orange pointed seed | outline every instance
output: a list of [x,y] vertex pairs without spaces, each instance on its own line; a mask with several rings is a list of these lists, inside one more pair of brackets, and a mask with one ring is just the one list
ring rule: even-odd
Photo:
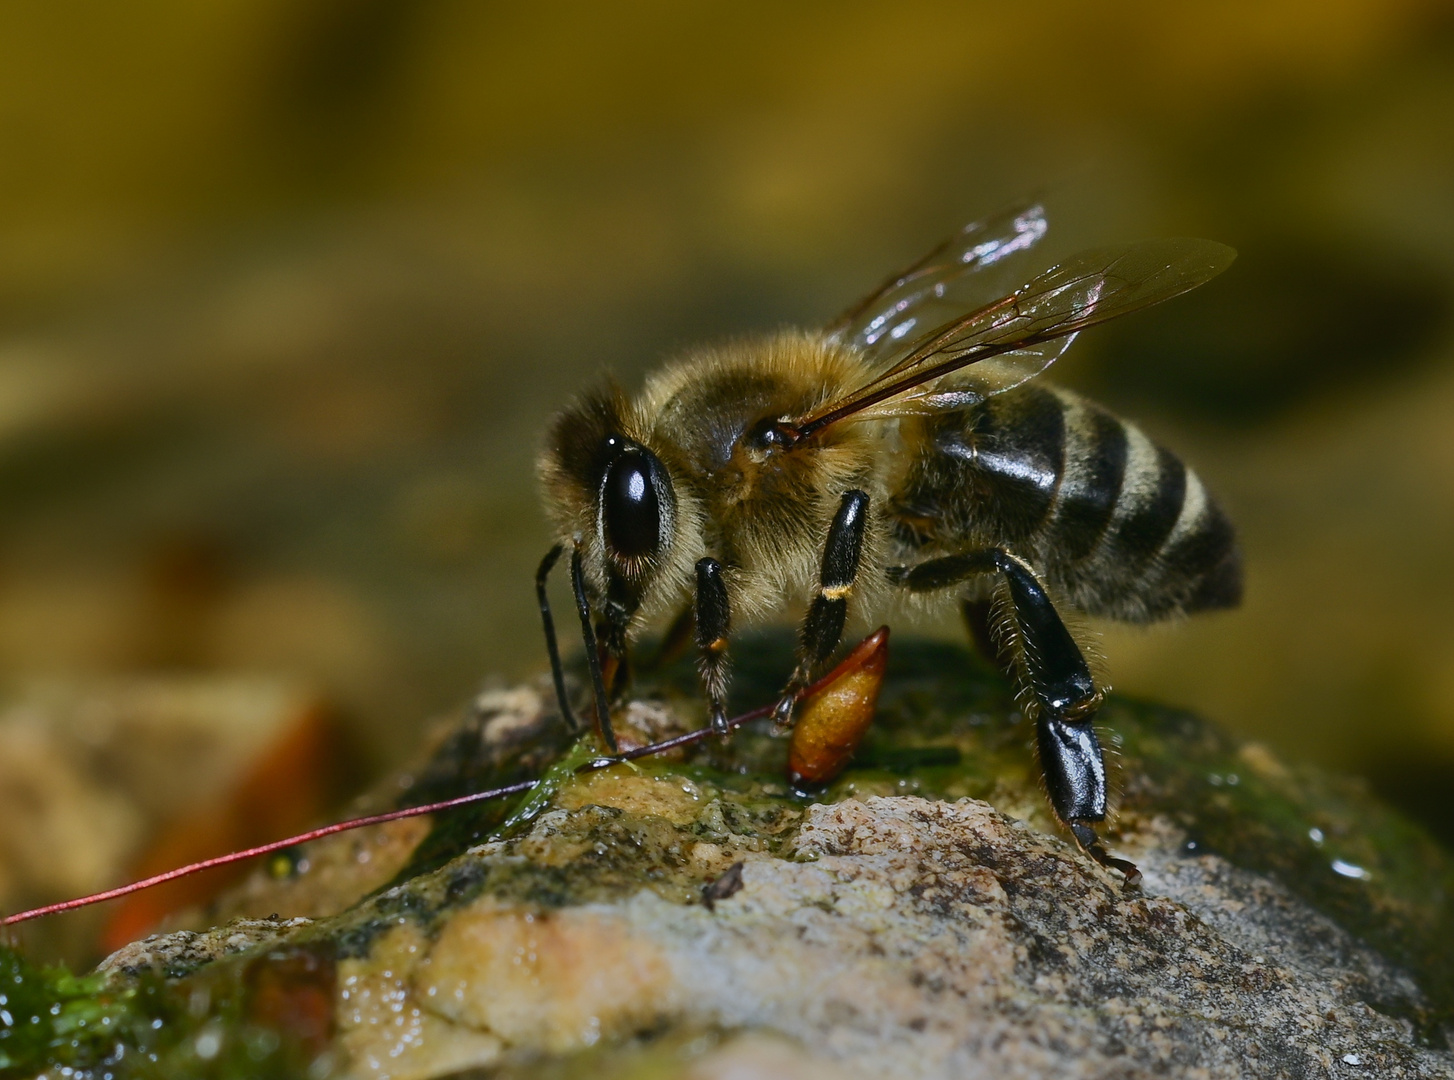
[[887,661],[889,629],[885,625],[863,640],[821,683],[821,688],[803,701],[792,734],[789,751],[789,779],[796,786],[816,787],[826,784],[839,775],[848,764],[873,719]]

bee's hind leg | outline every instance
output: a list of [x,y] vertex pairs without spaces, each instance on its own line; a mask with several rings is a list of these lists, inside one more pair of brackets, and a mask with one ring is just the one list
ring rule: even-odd
[[1052,808],[1088,855],[1123,874],[1129,886],[1140,882],[1140,872],[1132,863],[1109,856],[1100,842],[1093,825],[1106,819],[1107,787],[1104,757],[1092,723],[1102,698],[1082,653],[1037,577],[1025,563],[999,547],[931,560],[912,567],[894,567],[889,570],[890,580],[914,592],[932,591],[950,587],[978,574],[997,573],[1004,579],[1020,644],[1018,668],[1034,699],[1038,755]]

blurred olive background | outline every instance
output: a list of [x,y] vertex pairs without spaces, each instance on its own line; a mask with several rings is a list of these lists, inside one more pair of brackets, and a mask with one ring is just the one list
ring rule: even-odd
[[1116,688],[1195,707],[1286,754],[1356,773],[1453,836],[1454,735],[1454,11],[1420,0],[1266,0],[1210,4],[1120,3],[487,4],[440,0],[159,0],[127,5],[16,0],[0,8],[0,673],[9,686],[178,673],[300,680],[342,720],[368,772],[406,754],[430,714],[461,701],[487,677],[520,678],[543,668],[529,575],[546,545],[531,464],[548,413],[606,368],[632,383],[675,348],[702,339],[821,321],[964,221],[1026,195],[1045,197],[1053,223],[1044,259],[1090,244],[1161,235],[1204,235],[1241,250],[1233,270],[1192,297],[1083,337],[1056,375],[1126,413],[1196,464],[1244,530],[1249,594],[1243,610],[1151,632],[1108,628],[1104,647]]

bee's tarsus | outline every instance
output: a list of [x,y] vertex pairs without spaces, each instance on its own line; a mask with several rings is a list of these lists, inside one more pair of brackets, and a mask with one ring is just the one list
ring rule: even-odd
[[1071,822],[1069,827],[1079,846],[1100,865],[1118,872],[1123,876],[1126,889],[1139,889],[1143,879],[1142,873],[1135,864],[1127,860],[1111,856],[1105,849],[1092,825],[1082,822]]
[[1107,805],[1107,788],[1104,758],[1093,726],[1089,721],[1068,722],[1058,717],[1041,714],[1036,721],[1037,752],[1047,791],[1056,814],[1064,821],[1097,821],[1105,819]]

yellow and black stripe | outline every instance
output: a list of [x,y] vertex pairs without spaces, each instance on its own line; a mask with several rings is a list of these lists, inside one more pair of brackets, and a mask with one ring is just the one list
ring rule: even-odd
[[976,408],[905,423],[904,436],[912,460],[891,508],[907,559],[977,545],[1007,547],[1036,567],[1052,586],[1088,613],[1137,622],[1237,604],[1241,594],[1241,564],[1233,529],[1196,474],[1134,426],[1068,391],[1035,384],[991,399]]

